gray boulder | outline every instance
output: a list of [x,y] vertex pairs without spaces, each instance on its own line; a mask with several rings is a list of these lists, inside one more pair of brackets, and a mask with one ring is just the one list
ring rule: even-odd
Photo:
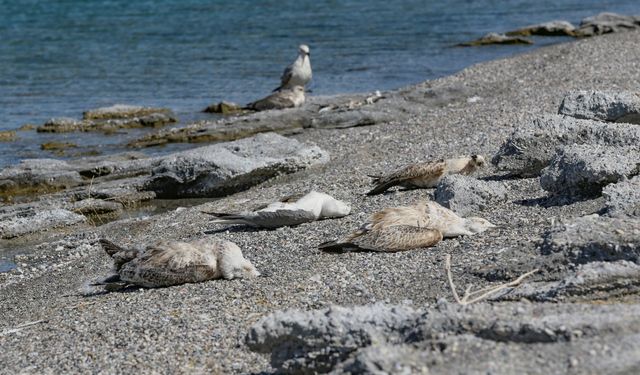
[[640,94],[631,92],[584,91],[570,91],[565,95],[559,108],[559,114],[569,116],[580,119],[588,119],[613,122],[618,122],[640,124]]
[[529,36],[533,35],[548,36],[575,36],[575,26],[568,21],[560,20],[555,20],[547,22],[528,26],[512,31],[506,32],[505,35],[510,36]]
[[501,170],[509,171],[518,176],[537,176],[543,168],[547,167],[556,154],[556,149],[561,146],[575,144],[585,144],[611,146],[634,146],[640,144],[640,126],[627,124],[613,124],[556,115],[545,115],[531,120],[517,126],[515,131],[510,135],[493,158],[491,162]]
[[309,146],[274,133],[264,133],[251,137],[232,142],[216,144],[170,155],[162,159],[154,169],[143,189],[155,192],[159,198],[210,197],[222,196],[243,190],[281,174],[292,173],[319,164],[326,163],[329,159],[328,153],[315,146]]
[[597,261],[609,261],[624,260],[639,263],[640,255],[640,219],[632,218],[617,218],[603,217],[595,214],[577,218],[567,222],[559,224],[551,228],[544,234],[541,249],[543,254],[549,255],[560,252],[568,262],[579,264]]
[[640,27],[640,16],[627,16],[614,13],[608,13],[604,12],[594,16],[588,17],[582,20],[579,26],[575,31],[576,36],[581,37],[587,37],[622,31],[634,30]]
[[[632,343],[640,337],[640,305],[532,304],[528,303],[478,304],[463,306],[441,303],[434,307],[418,311],[406,306],[378,304],[348,308],[334,307],[306,312],[293,310],[277,312],[263,318],[252,326],[245,340],[251,350],[271,355],[271,364],[278,373],[301,374],[324,373],[421,373],[440,374],[463,373],[525,373],[535,374],[564,373],[571,359],[576,373],[597,373],[611,368],[630,371],[637,365],[637,350]],[[603,344],[617,349],[604,352],[593,350]],[[538,356],[531,356],[532,351],[543,357],[556,359],[540,363]]]
[[504,202],[507,200],[507,190],[503,182],[483,181],[469,176],[461,175],[450,175],[444,177],[438,184],[434,194],[435,200],[442,205],[452,210],[462,216],[467,216],[487,210],[497,203]]
[[640,217],[640,176],[636,176],[630,179],[624,179],[617,183],[608,185],[603,189],[602,194],[605,199],[605,211],[608,216],[617,217],[629,216]]
[[624,147],[581,145],[570,145],[561,149],[548,167],[543,170],[540,177],[540,183],[543,189],[555,194],[590,196],[596,196],[601,194],[603,187],[611,183],[615,183],[626,177],[631,177],[640,173],[640,147]]

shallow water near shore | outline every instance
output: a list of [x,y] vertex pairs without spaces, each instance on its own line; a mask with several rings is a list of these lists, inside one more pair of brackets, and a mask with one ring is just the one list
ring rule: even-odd
[[[282,69],[294,59],[298,43],[311,45],[314,80],[311,85],[312,95],[326,95],[390,89],[453,73],[471,64],[529,50],[538,46],[569,40],[565,38],[537,38],[535,46],[498,46],[482,48],[454,48],[455,44],[474,39],[490,31],[505,31],[533,23],[563,18],[577,24],[581,18],[605,11],[632,14],[640,14],[640,6],[636,0],[592,1],[474,1],[425,2],[413,0],[389,2],[377,0],[367,2],[293,1],[270,2],[257,7],[252,2],[212,3],[197,0],[62,2],[12,1],[0,1],[0,105],[0,129],[14,129],[26,123],[40,124],[52,117],[68,116],[78,118],[84,110],[117,103],[168,107],[173,109],[183,122],[212,117],[197,112],[207,105],[222,99],[243,103],[259,98],[277,86]],[[121,151],[126,140],[143,131],[135,130],[107,136],[83,133],[45,135],[18,131],[18,141],[0,143],[0,167],[31,157],[74,157],[85,152],[110,153]],[[61,156],[41,151],[39,145],[50,138],[76,143],[80,147]]]

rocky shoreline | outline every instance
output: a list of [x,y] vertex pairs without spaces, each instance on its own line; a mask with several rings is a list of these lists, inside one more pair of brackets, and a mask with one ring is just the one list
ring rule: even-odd
[[[33,244],[30,252],[16,257],[17,268],[0,274],[0,360],[8,373],[111,372],[234,373],[287,372],[291,373],[380,371],[390,373],[580,373],[631,372],[638,367],[639,299],[640,220],[638,216],[638,138],[637,99],[640,32],[633,31],[543,48],[530,53],[473,66],[454,75],[389,92],[313,99],[301,108],[236,117],[179,128],[163,129],[140,141],[141,146],[171,142],[224,140],[218,134],[236,133],[245,138],[149,159],[136,153],[66,162],[51,160],[27,161],[0,171],[0,191],[17,203],[0,207],[0,246]],[[110,271],[110,259],[95,242],[101,236],[126,244],[142,244],[161,239],[186,240],[207,235],[234,241],[264,276],[254,280],[215,281],[158,289],[141,289],[103,294],[85,285]],[[499,227],[476,236],[448,239],[431,248],[405,252],[327,254],[317,251],[318,243],[343,235],[379,208],[411,203],[426,196],[467,215],[481,214]],[[352,204],[352,215],[271,231],[212,224],[204,211],[248,210],[294,193],[319,190]],[[368,198],[364,195],[371,185],[368,176],[411,162],[465,154],[484,154],[496,163],[473,177],[447,177],[436,190],[401,190]],[[121,219],[97,227],[90,219],[154,198],[205,197],[219,197],[194,207],[182,207],[159,215]],[[455,305],[444,269],[445,254],[451,254],[453,277],[458,287],[499,285],[535,268],[540,270],[518,287],[506,289],[488,301],[466,306]]]

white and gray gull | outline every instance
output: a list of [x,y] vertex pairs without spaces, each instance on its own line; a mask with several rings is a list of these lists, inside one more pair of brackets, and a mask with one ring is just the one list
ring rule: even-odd
[[281,77],[281,85],[272,91],[278,91],[284,89],[289,89],[298,86],[304,87],[312,78],[312,71],[310,61],[310,51],[307,45],[302,44],[298,48],[298,55],[296,59],[293,63],[286,67]]
[[216,213],[206,212],[216,217],[211,222],[222,224],[242,224],[254,227],[263,228],[276,228],[286,226],[294,226],[300,224],[314,221],[325,218],[337,218],[345,216],[349,214],[351,210],[350,206],[346,203],[336,199],[329,195],[320,192],[312,191],[293,202],[275,202],[262,209],[253,212],[232,214],[234,213]]

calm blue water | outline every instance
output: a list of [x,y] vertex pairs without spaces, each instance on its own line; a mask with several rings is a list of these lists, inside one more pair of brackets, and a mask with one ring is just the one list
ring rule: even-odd
[[[556,19],[565,19],[577,23],[581,18],[605,11],[640,15],[640,3],[636,0],[543,0],[539,1],[503,0],[433,1],[401,0],[338,1],[314,0],[240,1],[159,0],[149,1],[112,0],[108,1],[61,0],[56,1],[0,0],[0,129],[12,129],[26,123],[42,124],[47,118],[62,116],[79,117],[82,111],[93,107],[122,103],[171,107],[185,120],[202,117],[196,113],[210,103],[224,99],[244,103],[267,94],[278,85],[282,69],[295,58],[297,44],[304,43],[311,45],[314,80],[311,86],[314,95],[369,91],[394,88],[455,72],[471,64],[528,50],[535,47],[452,48],[457,43],[476,38],[490,31],[504,31],[529,24]],[[49,155],[39,152],[39,144],[48,139],[72,141],[105,152],[112,152],[123,139],[141,135],[137,132],[108,137],[83,134],[37,136],[34,132],[20,132],[20,141],[0,144],[0,166],[16,162],[19,158]],[[566,39],[540,39],[537,46]]]

